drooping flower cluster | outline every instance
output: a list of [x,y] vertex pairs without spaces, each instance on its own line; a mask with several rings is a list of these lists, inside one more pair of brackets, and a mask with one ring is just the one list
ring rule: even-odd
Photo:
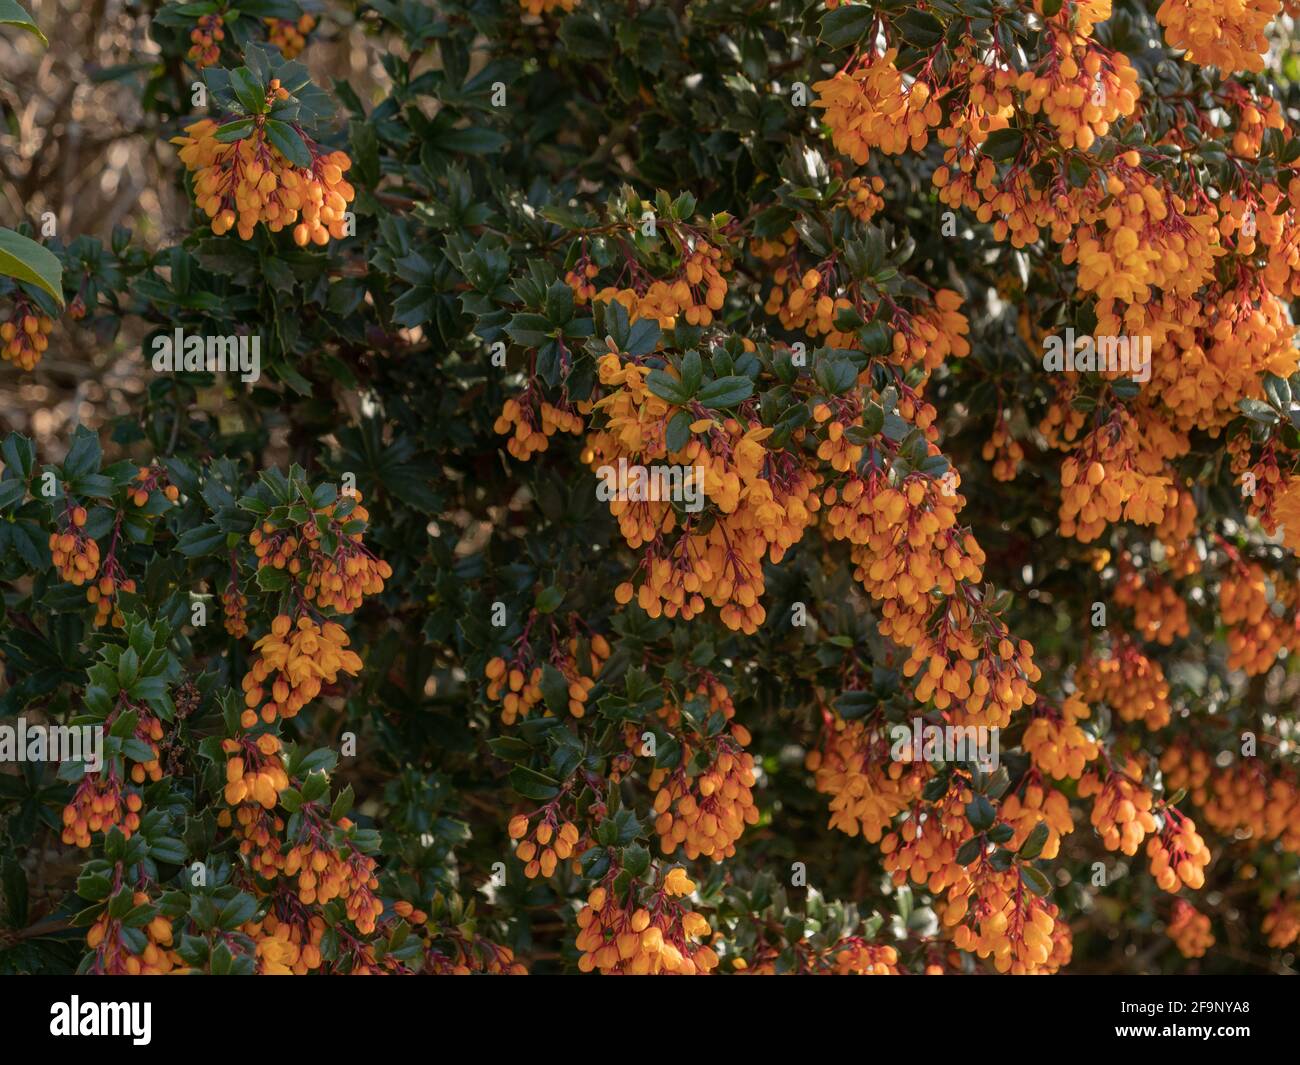
[[549,664],[558,670],[567,687],[567,706],[572,717],[581,718],[587,713],[586,703],[610,654],[609,643],[603,635],[594,632],[584,642],[576,632],[566,640],[555,643],[549,658],[544,661],[535,657],[526,637],[517,646],[509,659],[497,656],[488,661],[484,671],[488,682],[486,693],[489,700],[501,702],[503,724],[510,725],[528,713],[544,699],[542,682],[545,664]]
[[1072,952],[1072,938],[1068,923],[1059,919],[1059,908],[1025,888],[1016,868],[998,871],[981,861],[975,871],[973,881],[963,891],[958,884],[949,893],[950,903],[941,907],[943,924],[951,929],[954,946],[992,960],[997,972],[1020,975],[1055,972],[1069,962]]
[[53,329],[53,320],[33,308],[24,300],[19,299],[14,305],[7,320],[0,324],[0,357],[23,370],[31,371],[40,360],[49,343],[49,337]]
[[1103,657],[1090,655],[1076,668],[1075,680],[1081,700],[1090,706],[1105,702],[1123,721],[1142,722],[1150,730],[1155,731],[1167,725],[1170,719],[1169,685],[1159,662],[1144,655],[1127,635],[1116,636],[1109,654]]
[[190,34],[191,46],[186,57],[199,69],[217,64],[220,60],[221,43],[225,38],[224,20],[221,14],[212,13],[200,16]]
[[561,409],[545,401],[536,399],[535,393],[530,390],[521,396],[507,399],[494,425],[494,432],[511,438],[506,442],[506,448],[512,456],[521,461],[528,461],[534,454],[546,451],[549,446],[551,437],[557,432],[581,434],[583,421],[577,412]]
[[49,546],[54,566],[64,580],[78,586],[84,585],[93,579],[98,571],[101,557],[98,543],[82,531],[88,519],[87,509],[78,505],[68,505],[59,521],[62,531],[51,532]]
[[[647,785],[655,794],[652,807],[657,816],[654,824],[664,855],[672,855],[680,846],[691,861],[702,855],[716,862],[735,855],[735,846],[746,825],[757,824],[760,815],[752,794],[755,778],[754,758],[743,749],[750,741],[749,732],[740,724],[732,723],[728,735],[681,739],[681,758],[675,769],[657,768],[651,774]],[[698,755],[708,763],[702,772],[692,775],[689,766]]]
[[1034,707],[1031,720],[1022,738],[1022,745],[1029,754],[1037,770],[1058,780],[1080,779],[1088,763],[1097,758],[1100,749],[1096,740],[1077,723],[1091,715],[1090,707],[1076,693],[1066,698],[1058,709],[1041,702]]
[[[142,933],[145,944],[142,951],[134,945],[139,937],[126,935],[128,927],[122,917],[112,917],[106,907],[92,924],[86,936],[87,947],[92,951],[92,960],[88,970],[92,974],[111,975],[157,975],[185,969],[184,961],[173,948],[173,921],[159,913],[134,932]],[[145,891],[137,890],[132,893],[132,907],[145,906],[155,901]]]
[[1268,595],[1270,582],[1263,568],[1257,562],[1236,566],[1221,579],[1219,594],[1220,619],[1227,628],[1228,666],[1254,676],[1266,672],[1284,649],[1290,652],[1300,651],[1300,617],[1297,613],[1295,588],[1279,579],[1271,582],[1274,593],[1273,602]]
[[1166,929],[1167,934],[1185,958],[1201,958],[1216,941],[1211,931],[1209,916],[1201,913],[1188,901],[1180,898],[1175,900],[1171,917]]
[[1170,806],[1163,810],[1164,825],[1158,833],[1151,836],[1146,847],[1152,875],[1159,887],[1166,891],[1177,892],[1183,885],[1194,891],[1204,886],[1205,878],[1204,872],[1211,859],[1211,855],[1192,820]]
[[1138,100],[1137,73],[1124,55],[1106,50],[1090,38],[1059,27],[1051,35],[1050,44],[1039,69],[1024,71],[1017,80],[1017,88],[1025,94],[1024,109],[1029,114],[1043,113],[1056,130],[1062,148],[1088,150],[1099,136],[1105,136],[1114,122],[1133,113]]
[[1157,11],[1157,20],[1164,28],[1166,40],[1171,47],[1185,50],[1187,60],[1202,66],[1217,67],[1226,74],[1240,71],[1257,72],[1263,69],[1263,57],[1269,46],[1263,30],[1282,10],[1281,0],[1243,0],[1230,4],[1216,3],[1212,0],[1163,0]]
[[241,724],[247,729],[256,725],[259,707],[261,719],[268,723],[296,716],[304,706],[319,695],[324,685],[336,683],[340,673],[355,675],[361,670],[361,658],[347,647],[350,639],[340,625],[333,622],[319,624],[304,614],[295,622],[287,615],[277,615],[269,632],[254,644],[256,655],[242,682],[245,706]]
[[814,784],[817,791],[831,796],[829,827],[853,836],[861,834],[868,842],[876,844],[896,817],[919,799],[929,774],[929,763],[919,760],[908,762],[890,759],[888,738],[879,732],[871,730],[861,721],[846,721],[836,718],[830,723],[821,749],[809,751],[804,766],[814,773]]
[[581,971],[638,975],[676,974],[683,975],[707,974],[719,964],[715,951],[696,941],[712,932],[706,920],[676,900],[696,889],[681,867],[674,867],[664,875],[648,906],[639,905],[631,898],[620,901],[608,886],[595,887],[576,917],[579,933],[575,944],[581,952],[578,965]]
[[[344,151],[322,153],[314,143],[305,143],[312,160],[306,168],[293,165],[273,144],[255,119],[252,131],[240,140],[224,143],[216,139],[217,121],[204,119],[186,127],[184,135],[171,140],[179,146],[179,158],[194,175],[195,202],[211,221],[213,233],[220,235],[234,229],[243,240],[251,240],[256,226],[264,222],[273,233],[289,227],[297,245],[324,244],[347,235],[345,213],[356,192],[343,175],[352,162]],[[274,80],[268,94],[271,99],[288,92]]]
[[64,843],[82,848],[90,848],[93,834],[116,827],[128,838],[139,829],[142,798],[138,792],[128,790],[110,765],[105,771],[86,775],[78,786],[71,801],[63,809],[61,838]]
[[813,84],[812,89],[817,95],[812,106],[823,110],[836,149],[859,165],[866,164],[874,147],[887,155],[901,153],[909,148],[919,152],[927,143],[929,129],[939,124],[942,116],[939,100],[931,95],[931,87],[923,80],[905,81],[895,63],[899,50],[891,48],[882,54],[866,53],[831,78]]
[[735,418],[716,419],[701,408],[690,413],[698,415],[686,446],[670,454],[666,441],[667,423],[676,411],[647,387],[648,368],[623,359],[613,350],[599,360],[600,381],[609,391],[595,405],[604,426],[588,435],[584,460],[596,469],[624,462],[648,467],[662,461],[690,470],[703,505],[681,517],[669,500],[612,498],[610,506],[630,547],[644,548],[639,589],[629,580],[615,590],[616,601],[626,603],[634,596],[650,616],[693,618],[711,603],[726,626],[753,634],[767,615],[760,599],[764,591],[763,557],[776,563],[801,536],[817,506],[812,491],[816,478],[786,453],[772,454],[761,443],[772,433],[755,419],[746,424]]
[[279,50],[284,59],[294,59],[305,49],[307,37],[316,26],[316,17],[305,12],[296,19],[268,18],[264,19],[267,29],[268,42]]
[[[345,614],[354,613],[367,595],[376,595],[383,591],[385,581],[392,577],[391,567],[366,547],[362,540],[369,513],[362,505],[360,492],[353,490],[350,496],[316,509],[311,517],[283,530],[270,520],[264,521],[249,534],[249,541],[258,559],[258,566],[284,570],[294,577],[306,572],[302,595],[319,608]],[[346,512],[341,512],[341,503],[348,503]]]
[[1132,857],[1146,836],[1157,831],[1157,823],[1152,812],[1153,794],[1142,782],[1142,769],[1137,760],[1130,758],[1119,768],[1090,771],[1080,779],[1078,793],[1081,798],[1095,796],[1091,817],[1091,822],[1108,850],[1117,850]]
[[511,839],[519,841],[514,855],[525,865],[525,876],[531,880],[539,876],[548,878],[554,873],[560,862],[568,860],[580,850],[580,831],[574,822],[559,820],[554,803],[543,808],[533,825],[533,815],[518,814],[508,824],[508,833]]

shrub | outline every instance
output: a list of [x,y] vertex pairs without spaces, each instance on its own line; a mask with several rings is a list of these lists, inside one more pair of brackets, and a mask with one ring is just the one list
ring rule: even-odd
[[[1300,640],[1300,383],[1291,302],[1300,291],[1300,111],[1293,57],[1271,61],[1265,32],[1290,23],[1273,0],[1232,12],[1202,0],[891,4],[512,2],[208,2],[158,6],[149,59],[104,71],[144,100],[144,143],[165,153],[186,214],[140,233],[44,235],[32,224],[2,243],[5,372],[40,375],[47,346],[138,347],[144,393],[39,451],[23,433],[2,442],[3,720],[31,737],[50,724],[100,729],[103,760],[26,753],[0,775],[7,971],[824,973],[1288,970],[1299,930],[1300,785],[1294,761]],[[376,67],[360,89],[309,64],[317,46]]]

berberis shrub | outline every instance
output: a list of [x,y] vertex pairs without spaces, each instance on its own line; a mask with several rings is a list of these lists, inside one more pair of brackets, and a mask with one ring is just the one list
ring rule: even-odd
[[[0,971],[105,973],[976,973],[1289,971],[1299,935],[1300,378],[1292,302],[1300,293],[1300,64],[1288,50],[1293,0],[802,2],[563,0],[331,3],[159,3],[134,56],[101,74],[133,87],[146,119],[136,134],[169,168],[177,215],[96,236],[44,229],[34,213],[0,235],[5,375],[41,375],[43,357],[118,345],[144,382],[139,399],[42,443],[14,431],[0,445],[0,579],[3,583]],[[362,87],[316,68],[313,49],[350,38]],[[44,47],[18,12],[4,28],[12,48]]]

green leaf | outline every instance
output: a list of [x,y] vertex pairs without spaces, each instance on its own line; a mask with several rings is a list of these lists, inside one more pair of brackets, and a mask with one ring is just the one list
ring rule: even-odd
[[1238,401],[1238,409],[1247,417],[1262,424],[1273,425],[1280,419],[1277,411],[1267,404],[1261,401],[1247,398]]
[[471,127],[469,128],[450,131],[438,139],[438,147],[446,151],[478,155],[498,152],[508,143],[507,138],[501,134],[484,128]]
[[102,461],[102,451],[98,436],[82,425],[77,430],[63,464],[64,480],[70,482],[79,482],[97,473]]
[[668,451],[673,452],[681,450],[689,441],[692,418],[689,412],[683,410],[677,412],[668,424],[665,435],[665,444]]
[[656,369],[651,371],[646,380],[646,384],[651,393],[673,405],[682,405],[689,401],[690,396],[684,392],[678,380],[661,370]]
[[257,902],[251,894],[241,892],[231,899],[222,907],[218,923],[225,931],[232,931],[251,919],[257,908]]
[[507,334],[520,346],[528,348],[538,348],[547,341],[553,329],[549,319],[542,315],[530,312],[525,312],[514,315],[506,327]]
[[177,545],[181,553],[187,557],[195,557],[215,552],[224,546],[226,533],[214,524],[206,523],[189,529],[180,535]]
[[146,764],[155,758],[153,748],[138,738],[130,737],[124,741],[122,752],[124,756],[137,763]]
[[995,844],[1003,844],[1010,840],[1014,835],[1014,829],[1009,825],[1005,823],[999,823],[989,830],[986,834],[989,841]]
[[553,585],[545,588],[536,596],[535,609],[540,613],[545,614],[553,613],[559,606],[564,598],[564,591]]
[[1051,885],[1045,874],[1033,866],[1023,864],[1019,866],[1020,878],[1027,888],[1038,896],[1044,897],[1050,893]]
[[149,855],[152,860],[175,865],[181,865],[185,860],[188,853],[184,844],[179,840],[168,838],[157,838],[150,841]]
[[543,666],[540,686],[544,700],[548,709],[553,713],[558,715],[567,709],[569,698],[568,692],[569,684],[563,673],[552,664],[548,663]]
[[301,136],[290,126],[278,120],[270,119],[264,124],[270,144],[293,165],[302,168],[310,168],[312,160],[311,154]]
[[558,782],[550,777],[524,766],[514,766],[510,774],[510,784],[521,797],[534,801],[544,802],[558,794]]
[[726,376],[707,383],[699,390],[696,398],[701,405],[715,409],[733,407],[749,398],[753,391],[753,382],[749,377],[735,376]]
[[983,794],[976,794],[972,800],[965,807],[967,819],[976,832],[984,832],[993,826],[996,816],[996,811],[991,802]]
[[88,901],[97,902],[107,897],[112,889],[112,883],[108,876],[102,873],[97,872],[93,873],[83,873],[77,880],[77,894]]
[[863,413],[862,426],[868,436],[874,436],[880,432],[883,427],[885,419],[885,413],[878,403],[871,401],[866,406]]
[[833,706],[840,716],[846,719],[851,719],[863,716],[866,712],[879,704],[878,698],[869,691],[851,690],[842,692],[834,701]]
[[650,854],[646,848],[638,844],[634,844],[625,848],[623,852],[623,868],[634,877],[638,878],[644,875],[650,866]]
[[630,326],[627,339],[622,349],[624,353],[630,356],[638,357],[648,354],[656,349],[662,336],[662,330],[657,321],[651,318],[642,318]]
[[859,330],[858,335],[863,345],[863,349],[866,353],[874,355],[881,355],[890,349],[892,342],[892,332],[884,322],[874,321],[868,323]]
[[40,288],[56,300],[60,307],[65,306],[62,286],[62,267],[58,259],[47,248],[9,229],[0,228],[0,273]]
[[996,162],[1014,158],[1020,150],[1023,143],[1023,134],[1021,130],[1013,128],[1005,128],[992,132],[981,146],[984,153]]
[[1292,396],[1291,390],[1287,380],[1271,373],[1266,373],[1264,377],[1264,388],[1265,394],[1271,404],[1280,411],[1285,411],[1289,408]]
[[225,942],[219,942],[211,954],[211,967],[210,971],[212,975],[230,975],[234,959],[232,952]]
[[355,796],[352,787],[349,783],[336,797],[330,811],[330,819],[337,823],[341,818],[345,817],[352,808]]
[[49,41],[28,13],[18,4],[12,0],[0,0],[0,24],[15,25],[27,31],[35,36],[48,48]]
[[515,737],[496,737],[487,741],[489,747],[497,757],[507,761],[511,761],[529,757],[532,751],[530,745],[524,741]]
[[323,797],[329,790],[328,778],[324,772],[318,770],[307,774],[303,781],[301,792],[304,802],[311,803]]
[[702,362],[698,350],[691,348],[683,357],[681,367],[681,389],[688,395],[694,395],[699,388],[702,377]]
[[240,140],[251,134],[254,127],[253,118],[243,118],[225,124],[218,128],[213,135],[216,140],[223,143],[228,143]]
[[548,320],[553,326],[562,326],[569,322],[573,316],[574,298],[573,291],[564,281],[557,281],[548,288],[545,299],[545,313]]
[[35,446],[33,440],[15,432],[9,434],[0,445],[0,458],[9,472],[26,480],[34,469],[36,458]]
[[904,40],[916,47],[924,49],[931,48],[942,40],[944,35],[944,27],[931,13],[914,8],[909,8],[895,21],[895,25],[902,35]]
[[1047,841],[1049,836],[1049,829],[1046,822],[1040,822],[1030,833],[1018,852],[1018,856],[1025,860],[1031,860],[1038,857]]
[[259,114],[265,109],[266,91],[253,73],[246,66],[230,71],[230,85],[245,113],[250,115]]
[[277,592],[285,590],[290,585],[290,576],[287,571],[269,566],[265,566],[258,569],[256,575],[257,584],[262,591]]
[[819,39],[832,47],[837,48],[855,43],[867,32],[876,14],[875,6],[864,4],[844,4],[822,17]]

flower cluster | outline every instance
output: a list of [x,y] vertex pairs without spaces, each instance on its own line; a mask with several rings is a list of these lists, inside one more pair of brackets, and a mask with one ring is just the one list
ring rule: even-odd
[[31,307],[23,299],[15,302],[8,319],[0,324],[0,357],[23,370],[31,371],[40,360],[49,343],[49,337],[53,329],[53,320]]
[[[322,245],[345,236],[347,205],[354,199],[355,189],[342,175],[351,167],[351,159],[342,151],[322,153],[314,143],[306,143],[311,159],[309,167],[294,166],[271,142],[261,126],[255,125],[250,135],[229,143],[216,138],[218,123],[210,119],[203,119],[186,127],[184,135],[173,139],[178,146],[180,160],[193,172],[196,203],[211,221],[213,233],[219,235],[234,229],[243,240],[251,240],[256,226],[264,222],[273,233],[289,227],[296,245]],[[288,94],[275,80],[268,95]]]
[[1171,716],[1169,686],[1159,662],[1144,655],[1127,636],[1121,635],[1115,638],[1109,654],[1103,657],[1089,655],[1077,668],[1075,678],[1080,697],[1089,706],[1105,703],[1124,721],[1141,722],[1150,730],[1155,731],[1168,724]]
[[1204,871],[1211,859],[1211,854],[1190,818],[1180,814],[1173,807],[1166,807],[1163,812],[1164,825],[1158,834],[1152,835],[1147,844],[1151,872],[1158,886],[1165,891],[1176,892],[1183,886],[1193,890],[1201,888],[1205,881]]
[[889,745],[886,735],[871,730],[861,721],[846,721],[836,718],[829,725],[822,748],[809,751],[804,766],[814,773],[814,785],[817,791],[831,796],[829,827],[853,836],[862,835],[869,843],[879,843],[884,832],[898,815],[919,800],[929,774],[928,763],[919,760],[909,763],[888,758]]
[[525,876],[531,879],[541,876],[547,879],[554,873],[559,863],[568,860],[581,850],[580,831],[574,822],[558,820],[554,803],[543,809],[535,824],[531,824],[534,815],[518,814],[508,824],[508,833],[511,839],[519,841],[515,853],[516,857],[525,864]]
[[510,659],[497,656],[489,660],[485,668],[488,700],[501,702],[503,724],[510,725],[528,714],[543,698],[543,670],[547,663],[558,671],[567,687],[567,704],[570,714],[576,718],[585,717],[588,698],[610,653],[608,641],[600,634],[592,634],[584,641],[575,633],[566,640],[556,643],[547,662],[535,660],[526,636],[520,641]]
[[1118,850],[1129,856],[1135,855],[1144,838],[1158,829],[1152,812],[1153,794],[1142,782],[1142,771],[1138,762],[1130,757],[1120,768],[1088,771],[1079,782],[1078,793],[1081,798],[1095,796],[1091,817],[1091,822],[1108,850]]
[[644,549],[640,568],[643,579],[638,589],[630,580],[615,589],[615,600],[625,604],[634,597],[650,616],[693,618],[711,602],[726,626],[752,634],[765,619],[763,563],[765,556],[776,563],[801,536],[817,506],[812,491],[816,477],[786,454],[771,454],[762,443],[772,433],[755,419],[747,424],[733,418],[717,421],[700,410],[685,448],[669,453],[665,427],[676,411],[647,387],[648,369],[611,352],[599,359],[600,381],[609,390],[594,406],[604,426],[588,435],[584,460],[594,468],[626,462],[648,465],[660,460],[703,471],[700,489],[708,506],[681,519],[669,501],[611,499],[611,508],[630,547]]
[[[103,975],[155,975],[185,970],[184,962],[174,949],[172,920],[160,913],[155,915],[141,927],[132,929],[137,935],[127,936],[128,927],[123,917],[111,917],[106,908],[94,921],[87,932],[86,943],[93,956],[88,972]],[[137,890],[132,893],[133,908],[148,906],[154,902],[145,891]],[[136,944],[141,940],[145,943],[142,949]]]
[[223,15],[214,13],[200,16],[194,28],[190,34],[191,46],[186,57],[199,69],[217,64],[220,59],[221,42],[226,38]]
[[363,536],[369,513],[361,504],[361,493],[355,490],[348,496],[316,509],[311,517],[289,528],[282,529],[268,519],[250,533],[249,541],[257,556],[259,569],[266,566],[287,571],[292,577],[306,572],[303,597],[323,610],[331,609],[340,614],[350,614],[358,608],[367,595],[376,595],[383,591],[385,581],[392,577],[392,568],[364,545]]
[[1166,40],[1172,47],[1184,50],[1188,61],[1204,66],[1216,67],[1227,73],[1240,71],[1257,72],[1263,68],[1263,56],[1269,47],[1263,30],[1282,10],[1282,0],[1242,0],[1231,5],[1216,4],[1211,0],[1163,0],[1157,11],[1157,20],[1164,28]]
[[860,165],[867,163],[872,147],[886,154],[899,154],[908,149],[920,151],[928,141],[929,129],[940,124],[942,114],[939,100],[932,95],[930,86],[923,80],[905,81],[895,62],[899,50],[892,48],[881,54],[865,53],[831,78],[815,83],[811,88],[818,94],[812,105],[823,110],[836,150]]
[[[670,856],[680,846],[691,860],[703,855],[717,862],[735,854],[735,845],[746,825],[756,824],[760,816],[751,791],[755,782],[754,759],[743,749],[751,737],[743,726],[732,723],[729,735],[696,742],[682,739],[680,762],[675,769],[657,768],[651,774],[647,785],[655,792],[653,809],[657,815],[655,826],[663,853]],[[703,771],[693,775],[688,769],[693,758],[703,759],[707,765]]]
[[612,889],[604,885],[594,888],[576,917],[579,931],[575,944],[580,952],[579,970],[636,975],[676,974],[681,975],[707,974],[719,964],[715,951],[696,941],[712,932],[706,920],[677,901],[678,897],[692,893],[696,887],[679,866],[665,873],[648,906],[642,906],[629,899],[620,902]]
[[306,615],[300,616],[295,624],[289,616],[281,614],[274,619],[269,632],[254,644],[256,655],[242,682],[245,706],[241,724],[247,729],[256,725],[259,707],[262,721],[272,723],[278,718],[291,718],[320,693],[324,685],[336,683],[340,672],[354,676],[361,670],[361,658],[347,647],[349,639],[342,627],[332,621],[319,624]]
[[1201,958],[1216,941],[1211,931],[1209,916],[1200,912],[1185,899],[1175,899],[1171,916],[1166,928],[1166,933],[1183,956],[1189,958]]
[[306,12],[296,19],[266,18],[264,22],[267,28],[267,37],[270,44],[278,49],[285,59],[294,59],[306,48],[307,36],[316,28],[316,17]]

